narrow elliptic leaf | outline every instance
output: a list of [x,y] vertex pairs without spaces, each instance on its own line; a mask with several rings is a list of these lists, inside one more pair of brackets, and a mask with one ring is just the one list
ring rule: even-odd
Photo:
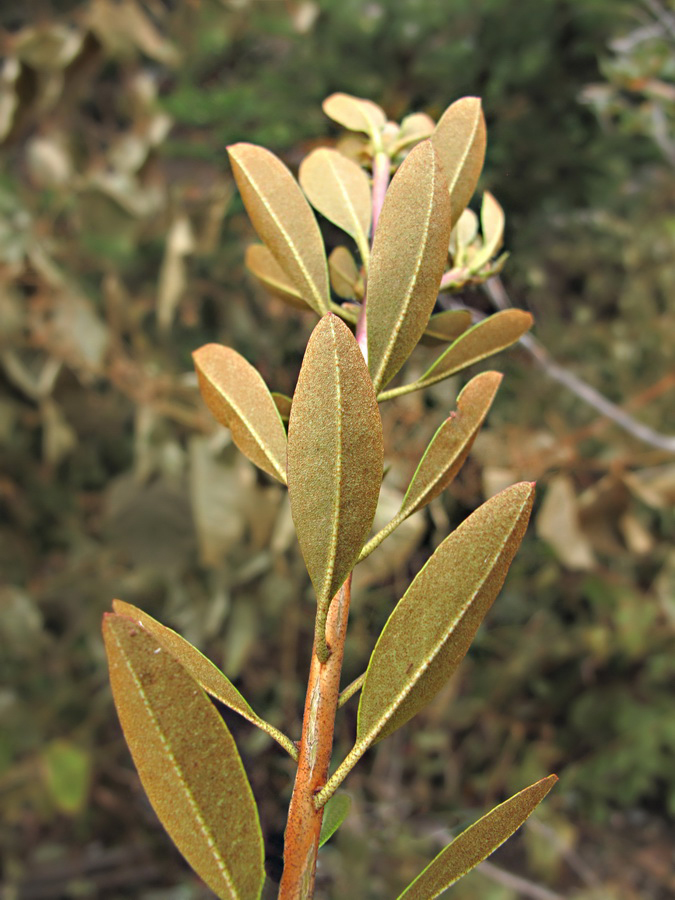
[[502,245],[505,220],[504,212],[501,206],[490,192],[486,191],[483,196],[481,212],[481,224],[483,236],[483,247],[470,262],[471,271],[478,271],[496,255]]
[[414,113],[403,118],[398,138],[391,149],[392,155],[409,146],[431,137],[435,128],[435,124],[433,119],[425,113]]
[[256,714],[245,699],[224,674],[206,657],[199,650],[178,634],[135,606],[119,600],[113,600],[113,610],[119,615],[129,617],[152,635],[173,658],[177,660],[204,691],[250,722],[263,730],[279,743],[293,758],[297,760],[297,749],[292,741]]
[[207,406],[218,422],[231,430],[233,439],[238,448],[253,462],[266,472],[286,484],[286,432],[274,400],[258,371],[233,349],[217,344],[207,344],[196,351],[193,356],[202,396]]
[[263,843],[256,806],[236,745],[215,707],[179,662],[152,635],[127,616],[109,614],[104,617],[103,632],[107,651],[113,695],[124,734],[146,793],[158,816],[181,853],[207,885],[223,900],[258,900],[265,879]]
[[363,259],[367,263],[369,255],[369,236],[371,220],[371,191],[368,178],[361,167],[335,150],[320,148],[310,153],[301,164],[299,172],[300,185],[314,208],[353,238]]
[[321,607],[328,604],[353,567],[373,522],[383,472],[383,441],[380,415],[371,380],[358,344],[348,327],[336,315],[330,314],[320,320],[309,341],[294,395],[289,425],[288,450],[288,478],[291,509],[301,549]]
[[331,285],[336,294],[343,298],[353,300],[357,298],[360,278],[359,270],[353,256],[345,246],[337,246],[330,254],[328,262]]
[[450,484],[463,464],[485,419],[502,379],[502,374],[495,372],[486,372],[476,376],[464,387],[457,400],[457,412],[452,414],[438,429],[426,450],[410,483],[402,504],[400,515],[407,517],[427,504]]
[[508,309],[494,314],[484,319],[456,339],[417,382],[420,388],[436,383],[469,366],[506,348],[520,339],[531,327],[533,320],[530,314],[522,310]]
[[380,132],[387,120],[386,114],[378,105],[369,100],[359,98],[343,93],[334,93],[324,100],[322,107],[325,114],[349,130],[368,134],[376,142]]
[[249,216],[256,231],[307,303],[320,315],[328,310],[330,299],[325,251],[318,224],[304,195],[287,167],[270,151],[252,144],[240,143],[228,147],[233,173]]
[[447,108],[438,123],[431,139],[440,158],[446,175],[450,192],[453,224],[457,221],[473,195],[484,163],[486,144],[486,128],[480,98],[466,97],[457,101]]
[[250,272],[273,294],[295,308],[307,311],[311,308],[286,273],[266,246],[262,244],[255,244],[248,247],[245,254],[245,263]]
[[520,792],[492,810],[464,831],[443,850],[434,859],[406,889],[397,900],[433,900],[454,883],[483,861],[517,831],[545,797],[557,781],[557,776],[550,775]]
[[471,327],[472,319],[470,310],[450,309],[432,315],[421,339],[421,343],[425,345],[436,346],[440,343],[452,342]]
[[499,591],[525,531],[533,503],[534,485],[521,482],[487,501],[444,540],[418,574],[390,617],[378,640],[369,663],[359,705],[356,746],[368,746],[388,735],[406,722],[430,701],[455,671],[466,653],[479,626]]
[[330,798],[324,807],[324,811],[319,842],[319,847],[323,846],[333,835],[338,829],[350,811],[351,805],[351,796],[345,793],[337,793]]
[[427,326],[438,292],[439,285],[447,259],[450,231],[450,202],[438,158],[430,142],[424,141],[412,150],[396,174],[385,198],[375,235],[371,259],[366,308],[368,347],[368,365],[377,391],[396,374],[419,341]]
[[292,398],[288,397],[288,396],[278,392],[272,392],[272,397],[277,407],[279,414],[284,422],[288,422],[292,403]]

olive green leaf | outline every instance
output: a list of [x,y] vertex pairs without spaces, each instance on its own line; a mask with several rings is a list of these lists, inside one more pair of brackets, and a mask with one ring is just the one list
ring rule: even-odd
[[363,292],[359,270],[353,256],[345,246],[337,246],[331,253],[328,260],[329,271],[331,286],[337,295],[346,299],[353,300],[361,296]]
[[523,790],[492,810],[464,831],[445,848],[434,859],[406,889],[397,900],[433,900],[485,859],[518,830],[549,792],[557,781],[557,776],[551,775]]
[[196,648],[174,631],[160,623],[148,614],[132,605],[120,600],[113,600],[113,608],[116,613],[130,618],[152,635],[173,658],[177,660],[204,691],[267,733],[275,740],[297,761],[298,749],[291,740],[257,715],[245,699],[224,674],[206,657]]
[[316,210],[352,237],[356,243],[363,262],[367,267],[369,256],[369,236],[372,210],[371,193],[368,177],[361,167],[335,150],[321,148],[313,151],[303,160],[299,172],[299,182],[309,200]]
[[249,270],[264,286],[271,293],[295,308],[303,310],[311,309],[291,280],[270,251],[264,244],[254,244],[247,248],[245,254],[245,265]]
[[217,344],[207,344],[196,351],[193,356],[202,396],[207,406],[218,422],[231,430],[234,443],[248,458],[266,472],[286,484],[286,432],[276,404],[262,378],[255,368],[233,349]]
[[284,422],[287,423],[289,419],[292,402],[292,398],[288,397],[288,396],[278,392],[272,392],[272,397],[277,407],[279,414]]
[[412,150],[397,172],[386,195],[373,242],[366,310],[368,350],[368,365],[377,391],[396,374],[419,341],[429,321],[447,258],[450,230],[450,202],[438,158],[430,141],[424,141]]
[[472,317],[469,310],[457,309],[452,309],[433,314],[430,318],[421,340],[421,344],[435,346],[441,343],[447,343],[453,341],[471,327]]
[[319,840],[319,847],[323,846],[333,835],[338,829],[348,814],[351,808],[351,796],[345,793],[336,793],[325,805]]
[[425,452],[410,483],[402,504],[400,516],[407,517],[427,504],[450,484],[463,464],[486,417],[502,379],[502,374],[495,372],[485,372],[474,377],[464,388],[457,399],[457,412],[446,419],[436,432]]
[[124,734],[149,800],[175,844],[200,877],[222,900],[258,900],[265,879],[263,842],[254,798],[235,744],[219,713],[187,671],[150,633],[126,616],[107,614],[104,619],[103,632],[107,651],[113,696]]
[[288,437],[288,477],[291,511],[303,556],[317,595],[317,633],[321,656],[326,654],[323,626],[330,601],[354,566],[374,518],[383,470],[383,441],[380,415],[371,380],[358,344],[348,327],[334,314],[322,318],[314,330],[307,347],[292,404]]
[[325,251],[318,224],[302,191],[286,166],[270,151],[252,144],[240,143],[228,147],[235,178],[248,214],[256,231],[307,303],[320,315],[328,310],[330,301]]
[[453,225],[457,221],[468,204],[475,190],[484,162],[486,146],[486,128],[480,98],[466,97],[455,102],[448,107],[437,124],[431,140],[441,160],[447,179],[450,193]]
[[525,531],[533,503],[534,486],[521,482],[487,501],[444,540],[418,574],[390,617],[377,642],[369,663],[359,705],[356,746],[368,747],[391,733],[410,719],[431,700],[457,668],[467,651],[479,626],[499,591]]
[[356,97],[342,93],[334,93],[324,100],[322,106],[324,113],[329,117],[351,131],[362,132],[368,134],[376,145],[379,143],[380,133],[387,121],[386,114],[378,105],[369,100]]
[[481,223],[483,238],[483,246],[470,262],[471,271],[477,272],[494,257],[502,245],[505,220],[504,212],[501,206],[490,192],[486,191],[483,196],[481,211]]

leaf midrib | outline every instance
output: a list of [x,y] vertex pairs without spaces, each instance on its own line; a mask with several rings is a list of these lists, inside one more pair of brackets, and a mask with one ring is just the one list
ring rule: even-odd
[[[286,472],[272,453],[271,447],[269,447],[246,415],[232,398],[223,390],[216,385],[215,382],[211,382],[216,388],[244,424],[254,439],[257,445],[281,477],[283,483],[286,484]],[[271,399],[280,421],[283,430],[283,423],[279,415],[276,405]]]

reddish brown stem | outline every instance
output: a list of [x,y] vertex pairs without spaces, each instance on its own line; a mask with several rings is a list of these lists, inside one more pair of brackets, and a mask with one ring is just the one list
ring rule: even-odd
[[318,847],[324,808],[316,810],[313,799],[327,781],[332,749],[335,717],[337,706],[351,591],[351,574],[331,602],[326,625],[326,639],[331,652],[326,662],[322,664],[316,654],[316,638],[313,652],[307,690],[297,772],[285,834],[284,869],[279,892],[279,900],[308,900],[313,897]]

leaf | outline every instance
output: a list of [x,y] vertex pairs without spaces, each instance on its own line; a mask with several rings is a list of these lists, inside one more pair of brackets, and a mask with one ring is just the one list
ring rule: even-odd
[[483,246],[470,263],[471,271],[476,272],[480,269],[494,257],[502,245],[505,220],[503,209],[490,192],[486,191],[483,196],[481,212],[481,224],[483,236]]
[[442,380],[471,365],[504,349],[519,340],[531,327],[533,320],[530,314],[522,310],[508,309],[494,314],[484,319],[460,336],[432,365],[416,383],[419,388],[425,387]]
[[450,309],[432,315],[421,339],[421,344],[435,346],[440,342],[445,343],[453,341],[471,327],[472,317],[469,310],[457,309]]
[[374,239],[370,268],[366,310],[368,346],[368,362],[376,392],[396,374],[419,341],[429,321],[447,258],[450,230],[450,203],[438,159],[430,142],[424,141],[412,150],[397,172],[386,195]]
[[311,308],[267,247],[263,244],[256,244],[248,246],[245,253],[245,265],[254,276],[273,294],[295,308],[306,311]]
[[463,464],[484,421],[503,376],[496,372],[486,372],[476,376],[464,387],[457,400],[457,412],[452,414],[437,430],[425,452],[414,474],[404,498],[399,516],[408,516],[420,509],[443,491],[452,481]]
[[386,114],[380,107],[371,101],[342,93],[334,93],[324,100],[322,106],[324,113],[329,117],[351,131],[364,132],[377,144],[381,130],[387,122]]
[[309,341],[295,391],[289,424],[288,449],[288,480],[291,511],[301,549],[317,595],[319,612],[324,611],[354,565],[373,522],[383,471],[383,441],[381,420],[373,387],[361,352],[349,328],[336,315],[330,314],[320,320]]
[[337,793],[331,797],[324,807],[324,811],[319,842],[319,847],[323,846],[333,835],[338,829],[347,816],[351,808],[351,796],[345,793]]
[[359,705],[356,746],[367,747],[387,736],[410,719],[430,701],[455,671],[466,653],[480,624],[502,586],[510,564],[523,537],[532,507],[534,488],[531,483],[520,483],[506,490],[486,502],[444,540],[418,574],[390,617],[378,640],[369,663]]
[[273,737],[293,758],[297,760],[297,749],[292,741],[256,714],[245,699],[224,674],[206,657],[196,648],[176,632],[160,623],[148,614],[136,607],[123,601],[113,600],[113,608],[115,613],[133,620],[150,634],[187,672],[200,686],[207,693]]
[[280,416],[284,422],[288,422],[292,403],[292,398],[288,397],[288,396],[278,392],[272,392],[272,397],[277,407]]
[[398,137],[390,151],[392,156],[414,143],[430,138],[434,131],[435,127],[434,121],[431,117],[424,113],[413,113],[403,118]]
[[127,617],[108,613],[104,619],[103,632],[108,656],[112,691],[124,734],[149,800],[175,844],[200,877],[222,900],[258,900],[265,879],[263,844],[256,805],[236,745],[215,707],[180,663],[175,660],[151,634]]
[[325,252],[319,227],[310,207],[300,188],[288,169],[274,154],[264,148],[245,143],[238,143],[228,148],[235,178],[248,214],[256,231],[307,303],[320,315],[328,310],[330,299]]
[[266,472],[286,484],[286,433],[276,405],[262,378],[255,368],[233,349],[217,344],[207,344],[196,351],[193,356],[202,396],[207,406],[218,422],[231,430],[234,443],[248,458]]
[[321,214],[351,236],[356,243],[365,264],[369,258],[369,237],[372,207],[369,180],[362,168],[335,150],[321,148],[313,151],[302,162],[299,172],[300,185],[311,203]]
[[457,221],[473,196],[484,162],[486,146],[486,128],[480,98],[466,97],[457,101],[448,107],[437,124],[431,140],[439,156],[447,178],[450,193],[453,225]]
[[552,788],[557,781],[557,776],[550,775],[520,792],[492,810],[464,831],[443,850],[436,857],[404,891],[397,900],[432,900],[485,859],[518,830]]
[[331,253],[328,260],[329,272],[331,284],[335,293],[344,298],[354,300],[362,291],[358,291],[360,278],[359,270],[353,256],[345,246],[337,246]]

